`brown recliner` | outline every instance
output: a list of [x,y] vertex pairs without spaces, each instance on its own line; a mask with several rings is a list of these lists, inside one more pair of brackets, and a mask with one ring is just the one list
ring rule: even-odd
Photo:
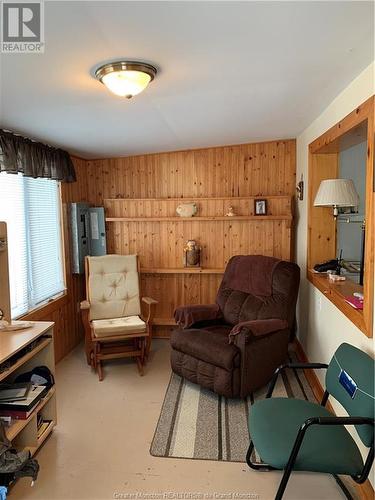
[[179,327],[171,333],[171,365],[174,372],[187,379],[226,397],[244,397],[268,383],[277,367],[281,365],[287,358],[288,343],[294,334],[295,318],[295,310],[299,287],[300,271],[296,264],[264,256],[233,256],[228,263],[216,299],[216,304],[185,306],[177,308],[175,312],[175,319]]

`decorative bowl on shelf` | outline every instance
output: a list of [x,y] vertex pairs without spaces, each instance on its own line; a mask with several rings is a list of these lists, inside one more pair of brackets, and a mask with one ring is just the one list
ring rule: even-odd
[[187,203],[183,203],[181,204],[176,208],[176,212],[178,216],[183,217],[192,217],[196,214],[198,210],[197,205],[195,202],[191,202]]

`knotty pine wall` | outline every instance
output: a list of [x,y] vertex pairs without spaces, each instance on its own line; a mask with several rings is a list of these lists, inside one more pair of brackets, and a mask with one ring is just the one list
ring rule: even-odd
[[87,161],[88,189],[91,204],[103,205],[104,199],[117,198],[169,198],[258,196],[267,195],[295,195],[295,140],[278,141],[192,150],[99,160]]
[[[105,205],[107,217],[116,219],[107,223],[107,235],[108,253],[139,253],[142,270],[141,285],[143,294],[157,298],[155,336],[168,336],[173,323],[173,311],[177,305],[213,302],[222,277],[222,271],[231,255],[242,253],[262,253],[288,259],[292,257],[292,221],[286,218],[292,213],[291,199],[294,195],[296,182],[295,140],[269,142],[192,150],[91,161],[87,161],[88,189],[90,202],[95,205]],[[253,208],[253,197],[275,197],[269,200],[269,213],[286,215],[285,220],[205,220],[199,217],[224,215],[232,203],[238,215],[251,215]],[[202,264],[204,272],[181,272],[184,242],[189,238],[197,239],[203,248]],[[189,221],[174,220],[175,209],[182,199],[199,202],[198,216]],[[135,219],[119,221],[116,217],[131,218]]]
[[[51,320],[55,322],[55,353],[57,362],[81,341],[83,334],[78,305],[84,297],[84,285],[82,277],[72,276],[70,270],[70,246],[66,221],[66,204],[70,202],[88,202],[94,206],[108,205],[108,199],[133,198],[185,198],[191,200],[214,197],[219,198],[294,195],[296,182],[295,139],[260,143],[144,155],[133,157],[87,160],[73,158],[77,175],[77,182],[73,184],[62,184],[62,195],[64,218],[64,234],[66,261],[67,291],[66,296],[27,316],[31,320]],[[211,302],[214,298],[221,276],[219,269],[217,274],[142,274],[141,281],[144,293],[164,298],[157,314],[170,316],[177,303]],[[108,222],[107,227],[109,252],[120,252],[121,233],[125,228],[124,224]],[[270,241],[274,222],[266,221],[263,241]],[[165,336],[171,327],[163,324],[156,327],[156,336]],[[163,234],[153,234],[153,238],[163,238]],[[216,242],[221,253],[222,241]],[[142,237],[138,231],[133,240]],[[251,239],[244,226],[247,240]],[[116,226],[120,237],[115,237]],[[164,290],[169,290],[167,297]],[[204,266],[211,264],[205,261]]]

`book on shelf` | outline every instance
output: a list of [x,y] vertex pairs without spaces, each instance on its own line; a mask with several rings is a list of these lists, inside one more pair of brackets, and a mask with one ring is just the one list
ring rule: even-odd
[[12,423],[12,417],[10,416],[0,416],[0,421],[6,426],[10,426]]
[[29,382],[27,383],[0,384],[0,402],[7,402],[21,400],[25,400],[29,392],[33,385]]
[[345,296],[345,301],[355,309],[362,310],[363,310],[363,300],[360,299],[360,298],[353,296],[347,296],[346,298]]
[[39,439],[44,433],[47,430],[51,423],[51,420],[45,420],[38,426],[37,433],[37,439]]
[[27,419],[33,411],[41,399],[45,396],[49,389],[48,387],[44,386],[33,386],[24,400],[9,401],[0,403],[0,416],[10,416],[16,419]]
[[31,415],[38,403],[36,403],[34,407],[32,407],[29,411],[9,410],[0,410],[0,418],[5,417],[10,417],[11,419],[18,420],[24,420],[28,419],[30,415]]

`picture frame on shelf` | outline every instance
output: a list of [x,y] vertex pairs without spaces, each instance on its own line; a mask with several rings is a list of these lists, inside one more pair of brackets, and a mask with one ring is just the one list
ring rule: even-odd
[[255,199],[254,202],[254,214],[257,215],[267,215],[267,200],[265,199]]

